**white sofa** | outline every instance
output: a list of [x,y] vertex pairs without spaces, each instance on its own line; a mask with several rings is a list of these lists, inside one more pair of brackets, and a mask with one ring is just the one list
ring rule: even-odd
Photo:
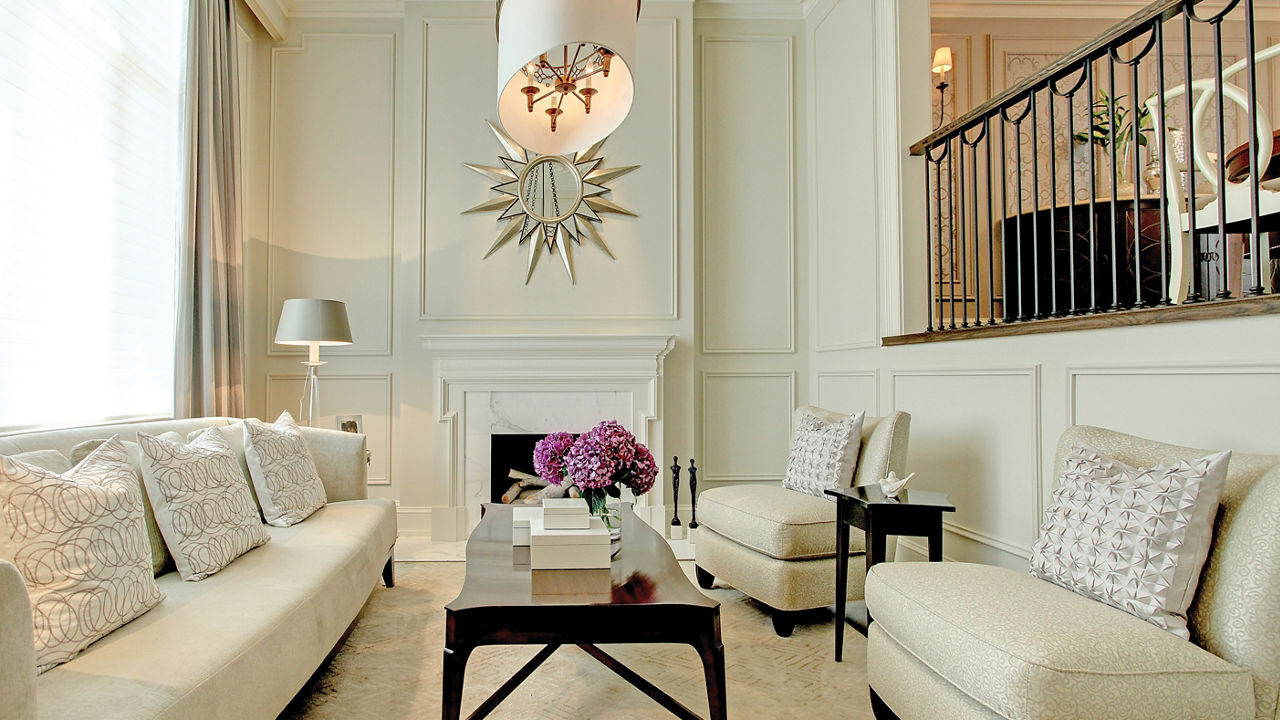
[[[346,634],[381,576],[391,586],[391,557],[397,533],[394,503],[367,497],[366,441],[362,435],[304,427],[303,431],[325,486],[329,504],[300,524],[287,528],[266,527],[272,540],[240,557],[212,577],[199,582],[185,582],[172,570],[156,578],[166,597],[159,606],[90,646],[75,659],[36,676],[31,614],[26,587],[14,566],[0,560],[0,720],[93,718],[97,720],[172,718],[185,720],[275,718]],[[184,437],[193,430],[235,422],[227,418],[204,418],[51,431],[0,437],[0,455],[52,448],[68,456],[71,448],[82,441],[118,435],[134,441],[139,430],[155,435],[172,429]]]
[[[866,599],[874,621],[869,629],[866,669],[877,718],[995,720],[1101,720],[1151,718],[1166,720],[1271,720],[1280,716],[1280,589],[1280,456],[1234,453],[1231,459],[1212,545],[1189,616],[1191,643],[1130,614],[1029,575],[1027,571],[964,563],[886,563],[874,566],[866,579]],[[1096,427],[1074,426],[1062,435],[1054,468],[1060,477],[1064,454],[1080,441],[1129,465],[1144,467],[1206,456],[1213,451],[1174,446]]]

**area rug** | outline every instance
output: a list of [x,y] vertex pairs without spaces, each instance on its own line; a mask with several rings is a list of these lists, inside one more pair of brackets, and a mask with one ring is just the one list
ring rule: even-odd
[[[462,562],[418,562],[396,564],[396,588],[376,588],[347,642],[309,687],[299,694],[280,718],[356,719],[440,718],[444,606],[459,593],[466,569]],[[718,586],[707,593],[720,602],[726,662],[728,716],[734,718],[872,719],[865,675],[865,639],[851,628],[846,630],[845,662],[833,661],[833,626],[830,612],[816,611],[788,639],[775,636],[766,608],[735,590]],[[577,647],[562,647],[488,717],[499,719],[571,719],[648,720],[673,716]],[[707,706],[701,663],[691,646],[665,645],[604,645],[600,646],[705,718]],[[479,647],[468,662],[463,704],[464,718],[538,651],[539,647]],[[691,563],[681,563],[691,575]]]

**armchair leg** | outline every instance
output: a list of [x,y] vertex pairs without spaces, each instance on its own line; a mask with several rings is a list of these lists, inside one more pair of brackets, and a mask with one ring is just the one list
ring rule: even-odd
[[393,552],[388,558],[382,572],[382,577],[385,587],[392,588],[395,586],[394,575],[394,556]]
[[870,701],[874,717],[878,720],[901,720],[878,695],[873,689],[869,687]]
[[795,613],[793,612],[778,610],[772,611],[772,621],[775,632],[779,637],[789,637],[793,632],[796,624]]
[[700,567],[695,565],[695,574],[698,585],[703,589],[707,590],[712,589],[714,581],[714,575],[708,571]]

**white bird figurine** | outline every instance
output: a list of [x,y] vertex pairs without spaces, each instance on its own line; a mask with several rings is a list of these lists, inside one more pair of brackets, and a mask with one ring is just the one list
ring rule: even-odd
[[904,478],[898,478],[895,472],[891,471],[888,476],[879,480],[878,482],[885,496],[889,498],[895,498],[899,496],[910,479],[915,476],[913,472]]

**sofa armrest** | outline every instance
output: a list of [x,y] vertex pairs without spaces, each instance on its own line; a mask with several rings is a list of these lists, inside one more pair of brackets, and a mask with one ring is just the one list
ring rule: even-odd
[[367,445],[366,435],[325,429],[302,427],[301,430],[311,452],[318,472],[325,487],[328,503],[368,498],[367,482],[368,478]]
[[0,720],[30,720],[35,718],[36,686],[36,664],[32,614],[27,587],[16,566],[0,559],[0,699]]

